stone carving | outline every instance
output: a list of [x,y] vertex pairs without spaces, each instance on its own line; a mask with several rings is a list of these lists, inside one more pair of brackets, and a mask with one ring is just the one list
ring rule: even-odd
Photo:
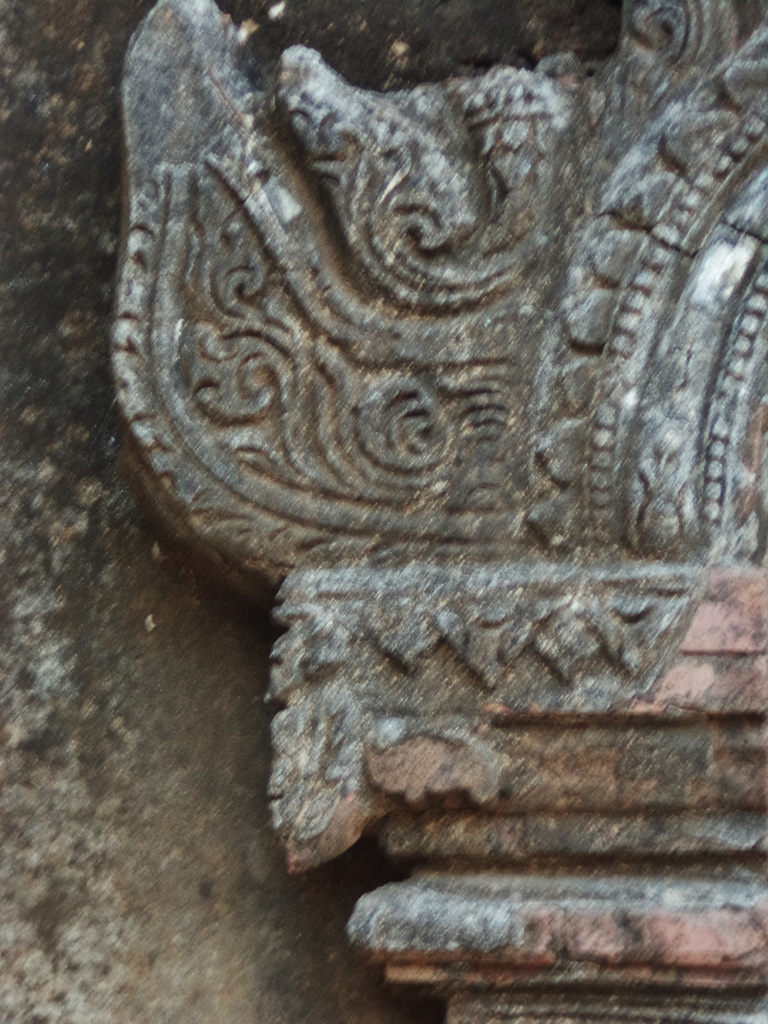
[[[768,11],[736,0],[636,0],[625,5],[622,47],[593,75],[568,58],[385,94],[355,89],[303,46],[287,50],[274,74],[261,78],[237,29],[209,0],[161,0],[131,44],[124,89],[129,205],[112,351],[134,474],[155,512],[239,585],[264,593],[281,583],[276,621],[287,629],[274,648],[273,813],[295,871],[333,857],[384,817],[383,842],[394,855],[475,865],[462,881],[439,872],[362,900],[350,931],[398,980],[466,991],[486,985],[515,990],[506,1000],[464,994],[450,1004],[453,1024],[473,1020],[761,1021],[767,952],[760,867],[765,844],[766,542],[763,470],[768,336]],[[549,991],[595,979],[620,995],[617,1013]],[[563,880],[519,882],[509,865],[553,865]],[[612,876],[606,855],[643,877],[631,881]],[[710,867],[718,883],[690,880]],[[620,994],[643,980],[643,996]],[[665,856],[667,882],[653,877]]]
[[[730,800],[758,815],[762,805],[748,767],[755,753],[736,750],[752,732],[749,716],[764,714],[768,592],[762,575],[749,570],[711,576],[709,594],[682,636],[679,630],[681,611],[690,605],[691,576],[674,566],[656,567],[656,576],[572,574],[571,579],[508,567],[494,570],[372,570],[364,576],[355,569],[295,573],[283,587],[277,620],[290,629],[275,643],[271,698],[288,707],[274,717],[273,738],[276,757],[272,794],[276,819],[294,868],[310,866],[344,849],[373,821],[398,808],[422,812],[427,806],[474,807],[504,815],[564,809],[601,815],[661,808],[717,815],[727,810]],[[702,732],[701,717],[730,714],[744,717],[744,724],[730,731],[712,723]],[[670,634],[678,640],[678,657],[659,675],[656,649],[668,650]],[[690,777],[667,772],[670,764],[680,769],[689,756],[699,767]],[[634,823],[652,844],[660,822]],[[572,731],[573,720],[593,723],[590,737]]]

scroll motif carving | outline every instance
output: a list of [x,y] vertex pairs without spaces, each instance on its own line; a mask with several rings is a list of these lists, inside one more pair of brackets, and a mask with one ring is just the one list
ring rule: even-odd
[[[759,291],[761,227],[732,215],[759,186],[765,127],[761,85],[762,28],[713,73],[719,88],[687,86],[685,113],[673,103],[641,127],[605,182],[604,162],[582,167],[576,141],[587,129],[588,87],[503,67],[476,79],[384,96],[353,89],[309,51],[294,47],[282,59],[274,94],[275,114],[261,101],[239,119],[217,91],[222,121],[215,147],[146,176],[133,190],[162,196],[154,225],[145,225],[135,198],[134,232],[152,231],[154,264],[125,261],[123,293],[129,295],[165,267],[179,268],[157,282],[141,327],[153,333],[144,346],[116,347],[117,374],[127,383],[163,375],[173,387],[138,414],[135,439],[162,427],[181,459],[186,446],[201,468],[192,493],[206,493],[206,517],[225,556],[272,580],[292,563],[372,556],[375,551],[468,549],[479,560],[497,557],[500,550],[565,552],[575,548],[682,557],[750,547],[737,531],[720,532],[712,501],[716,480],[692,471],[707,458],[705,415],[712,379],[728,359],[729,302]],[[629,61],[635,44],[665,53],[716,38],[728,5],[637,4],[629,18]],[[164,450],[165,502],[196,536],[202,527]],[[286,124],[295,148],[286,149],[273,118]],[[265,530],[224,527],[257,516]],[[700,301],[710,284],[725,290],[716,302]],[[139,441],[142,464],[161,458]],[[690,332],[688,350],[678,347],[681,324]],[[546,258],[546,277],[532,270]],[[711,331],[719,345],[701,345]]]
[[514,248],[522,242],[531,253],[544,242],[541,232],[533,239],[533,205],[556,182],[552,161],[560,139],[572,126],[574,111],[573,95],[547,78],[500,67],[480,83],[465,82],[446,87],[421,87],[406,94],[372,95],[350,87],[324,64],[318,54],[296,47],[283,54],[275,96],[277,109],[292,129],[315,176],[330,199],[353,261],[397,301],[436,307],[461,305],[515,286],[522,254]]
[[[738,879],[738,908],[762,907],[768,623],[764,457],[768,340],[768,29],[765,6],[729,0],[634,0],[625,4],[621,48],[593,73],[566,59],[384,94],[352,87],[304,46],[288,49],[261,90],[238,32],[210,0],[161,0],[132,44],[124,92],[130,196],[112,353],[134,472],[148,500],[172,528],[250,592],[279,590],[270,698],[275,704],[271,809],[295,871],[337,856],[380,820],[391,852],[430,861],[428,879],[360,903],[351,932],[396,978],[457,990],[452,1020],[527,1020],[592,1018],[593,1001],[570,1014],[568,986],[586,978],[616,992],[617,1019],[761,1021],[766,942],[728,945],[731,925],[750,937],[749,909],[733,911],[727,894]],[[547,998],[493,1003],[473,991],[531,985]],[[166,75],[162,55],[169,46],[189,56],[179,81]],[[522,864],[550,875],[519,886],[512,869]],[[697,909],[675,916],[669,908],[694,893]],[[595,919],[591,878],[610,910]],[[729,989],[737,1008],[720,1011],[716,993]],[[716,866],[710,895],[692,885]],[[621,858],[621,877],[605,875],[610,857]],[[662,858],[665,881],[648,880]],[[689,938],[704,920],[701,948]]]

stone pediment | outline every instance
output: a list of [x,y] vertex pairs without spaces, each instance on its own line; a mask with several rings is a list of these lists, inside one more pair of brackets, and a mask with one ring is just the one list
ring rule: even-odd
[[[768,27],[760,7],[722,0],[629,4],[619,51],[592,74],[569,57],[385,94],[353,88],[310,49],[293,46],[264,78],[249,59],[244,35],[208,0],[161,0],[132,42],[124,82],[128,210],[114,341],[114,364],[135,476],[155,513],[239,585],[264,594],[282,583],[277,619],[288,628],[274,650],[273,813],[294,870],[309,867],[341,852],[381,817],[392,848],[486,861],[517,862],[562,854],[578,874],[611,845],[612,823],[634,838],[620,854],[652,874],[654,857],[735,855],[726,815],[736,808],[756,843],[764,806],[743,775],[755,761],[765,696],[765,518],[762,444],[768,347]],[[511,940],[497,908],[512,899],[522,920],[541,895],[492,898],[473,876],[458,894],[440,878],[427,895],[398,890],[389,921],[398,962],[446,961],[465,942],[451,933],[426,950],[407,937],[435,931],[418,902],[441,904],[462,935],[465,909],[490,900],[501,946],[530,954],[525,928]],[[648,939],[626,956],[654,984],[673,969],[672,949]],[[672,923],[656,908],[638,929],[697,929],[703,896],[699,888],[689,917]],[[384,960],[386,948],[358,911],[353,934]],[[664,904],[657,885],[639,883],[627,904]],[[599,837],[583,850],[565,818],[570,813]],[[551,975],[553,985],[580,979],[572,954]],[[552,902],[591,901],[578,882]],[[683,815],[691,830],[660,827],[658,816]],[[738,907],[763,899],[750,876]],[[527,834],[519,843],[499,838],[498,822]],[[764,959],[733,981],[753,988]],[[455,966],[426,980],[459,984]],[[593,949],[585,976],[605,980]],[[553,949],[579,946],[553,928]],[[716,968],[704,957],[692,986]],[[387,896],[376,896],[376,915],[389,915]]]
[[[210,3],[161,4],[140,33],[128,58],[125,84],[130,213],[115,345],[116,368],[134,449],[156,503],[186,532],[255,579],[275,583],[291,568],[353,562],[404,564],[416,557],[481,562],[526,556],[563,560],[755,558],[762,550],[759,468],[747,448],[760,431],[766,309],[763,93],[759,73],[765,29],[759,28],[735,47],[730,4],[678,5],[662,50],[650,49],[652,15],[640,3],[618,55],[592,78],[499,67],[479,77],[383,95],[354,89],[304,47],[288,49],[269,88],[255,89],[236,30]],[[164,66],[163,52],[173,46],[185,49],[184,68]]]

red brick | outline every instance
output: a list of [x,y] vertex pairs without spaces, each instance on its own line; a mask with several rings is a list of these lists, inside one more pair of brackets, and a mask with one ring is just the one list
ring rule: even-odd
[[757,570],[716,569],[710,573],[708,594],[696,611],[692,622],[680,648],[681,653],[702,655],[729,654],[759,654],[768,651],[768,586],[765,572]]
[[485,747],[478,744],[461,743],[428,736],[420,736],[404,740],[382,749],[368,750],[367,765],[371,780],[386,793],[401,795],[411,804],[418,804],[426,800],[429,795],[442,795],[466,793],[476,802],[483,803],[495,798],[499,787],[500,763]]
[[633,713],[661,713],[669,709],[731,714],[764,714],[768,708],[768,658],[763,655],[736,659],[727,657],[707,658],[684,657],[675,663],[648,692],[631,704]]

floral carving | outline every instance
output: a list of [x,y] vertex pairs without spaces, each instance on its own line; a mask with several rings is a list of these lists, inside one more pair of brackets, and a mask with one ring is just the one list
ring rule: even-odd
[[[758,366],[767,346],[763,200],[767,132],[765,27],[739,38],[727,4],[636,3],[621,53],[594,79],[500,68],[479,77],[383,96],[352,88],[307,49],[288,51],[269,97],[243,77],[238,36],[201,0],[198,13],[221,46],[221,86],[212,86],[196,43],[189,58],[200,73],[184,94],[171,89],[150,133],[134,132],[136,72],[129,71],[126,101],[132,193],[114,348],[121,397],[142,482],[180,531],[249,580],[276,582],[295,566],[326,567],[325,582],[295,582],[280,613],[289,630],[276,647],[272,693],[282,707],[275,721],[274,814],[299,859],[342,846],[381,810],[381,793],[421,792],[418,781],[401,779],[407,746],[429,718],[433,792],[452,793],[456,755],[476,780],[473,800],[493,790],[495,755],[438,708],[434,679],[450,676],[455,707],[504,706],[510,713],[598,711],[614,706],[624,685],[654,678],[681,627],[702,566],[711,554],[754,557],[760,543]],[[211,140],[167,138],[163,118],[190,105],[204,111]],[[351,688],[345,674],[352,663],[389,682],[392,707],[380,708],[381,693]],[[697,84],[697,60],[707,61],[717,88]],[[431,711],[411,707],[408,687],[417,682]],[[295,729],[309,738],[298,761],[289,747]],[[658,100],[684,87],[687,111]],[[683,568],[661,572],[651,559],[679,557]],[[356,567],[345,591],[330,566]],[[595,150],[594,170],[579,161],[586,137]],[[173,0],[163,6],[183,26],[189,13]],[[375,733],[379,760],[368,764],[365,744]]]

